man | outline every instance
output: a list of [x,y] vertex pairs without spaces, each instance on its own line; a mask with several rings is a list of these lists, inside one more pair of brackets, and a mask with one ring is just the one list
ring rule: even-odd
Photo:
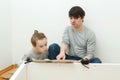
[[69,12],[69,16],[71,24],[71,26],[67,27],[64,32],[62,39],[62,42],[60,52],[59,54],[57,53],[52,54],[54,58],[54,60],[56,55],[56,59],[59,60],[69,59],[74,60],[78,60],[82,59],[85,60],[89,60],[90,63],[101,63],[100,59],[99,58],[95,58],[94,56],[95,50],[96,41],[95,38],[95,34],[89,29],[83,25],[84,20],[85,12],[82,8],[78,6],[75,6],[71,8]]

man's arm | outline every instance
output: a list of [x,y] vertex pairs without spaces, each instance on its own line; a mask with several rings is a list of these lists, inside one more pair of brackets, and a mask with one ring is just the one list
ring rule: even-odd
[[64,60],[65,58],[65,54],[68,48],[69,42],[69,37],[68,33],[69,35],[68,28],[70,27],[67,27],[64,31],[62,38],[61,50],[60,51],[59,55],[56,57],[58,61],[59,60],[61,59]]
[[59,55],[57,56],[57,60],[62,60],[60,59],[64,60],[65,58],[65,54],[68,48],[68,45],[63,43],[61,45],[61,49]]
[[87,43],[87,55],[83,58],[86,59],[86,57],[89,61],[92,57],[93,58],[95,51],[96,42],[96,38],[94,33],[91,33],[88,38]]

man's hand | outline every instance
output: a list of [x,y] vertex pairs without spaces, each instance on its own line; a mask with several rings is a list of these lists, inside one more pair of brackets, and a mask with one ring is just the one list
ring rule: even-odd
[[84,66],[85,65],[89,64],[89,60],[86,58],[87,59],[82,59],[81,62]]
[[64,53],[60,53],[56,58],[58,59],[56,60],[65,60],[65,54]]
[[89,56],[85,56],[83,59],[85,60],[86,59],[90,60],[90,57]]
[[66,55],[65,55],[67,48],[68,50],[68,45],[67,45],[63,43],[61,45],[61,49],[59,55],[55,58],[58,60],[65,60]]

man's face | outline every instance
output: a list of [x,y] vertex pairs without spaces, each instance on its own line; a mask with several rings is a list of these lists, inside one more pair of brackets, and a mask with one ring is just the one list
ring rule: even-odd
[[43,53],[47,51],[47,40],[48,39],[44,38],[41,40],[37,40],[36,42],[36,46],[33,46],[36,52],[39,53]]
[[83,19],[85,18],[77,17],[79,18],[71,17],[70,16],[70,21],[72,26],[75,28],[77,28],[81,26],[83,22]]

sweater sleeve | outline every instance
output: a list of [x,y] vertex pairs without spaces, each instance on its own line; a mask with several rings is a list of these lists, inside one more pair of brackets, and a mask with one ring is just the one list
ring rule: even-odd
[[69,37],[68,30],[68,26],[64,31],[62,38],[62,43],[69,45]]
[[88,55],[90,59],[94,57],[95,49],[96,43],[96,39],[95,34],[91,32],[92,33],[89,33],[87,41],[87,57]]
[[17,66],[19,67],[22,63],[26,62],[28,56],[29,57],[31,56],[29,54],[25,54],[22,58],[22,59],[17,62]]

